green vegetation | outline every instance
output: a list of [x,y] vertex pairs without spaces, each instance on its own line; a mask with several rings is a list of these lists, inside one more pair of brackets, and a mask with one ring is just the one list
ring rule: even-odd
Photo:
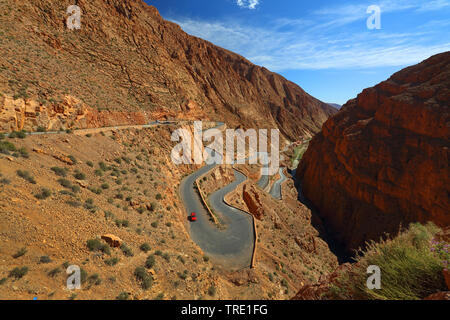
[[44,200],[50,197],[52,193],[51,190],[47,189],[48,188],[43,188],[40,193],[36,194],[35,195],[36,198],[40,200]]
[[149,244],[147,243],[145,243],[140,246],[140,250],[146,253],[151,250],[151,248]]
[[51,278],[55,277],[62,272],[60,268],[58,267],[57,267],[53,269],[48,272],[48,276],[53,277]]
[[119,258],[115,257],[105,260],[105,264],[109,266],[114,266],[120,261]]
[[140,282],[141,287],[145,290],[147,290],[151,288],[153,284],[153,279],[148,273],[144,267],[137,267],[135,270],[134,274],[136,278],[137,281]]
[[70,189],[75,193],[79,192],[80,191],[80,187],[76,185],[73,185],[72,182],[66,179],[62,178],[60,178],[59,180],[58,178],[58,183],[65,188]]
[[145,265],[145,267],[149,269],[153,268],[156,262],[155,256],[153,255],[149,255],[146,260]]
[[[443,261],[449,261],[450,255],[447,250],[436,253],[436,243],[433,238],[439,230],[435,225],[430,223],[424,226],[420,224],[411,224],[408,230],[393,239],[384,240],[379,243],[372,242],[368,244],[367,249],[360,251],[356,259],[357,263],[351,272],[342,274],[324,297],[330,299],[352,299],[365,300],[369,299],[386,300],[416,300],[424,298],[439,291],[446,291],[446,286],[443,274],[444,265]],[[367,276],[366,272],[369,265],[379,266],[382,272],[381,290],[369,290],[366,285]]]
[[80,180],[84,180],[86,179],[86,175],[83,173],[77,170],[74,175],[75,179]]
[[19,279],[26,275],[28,272],[28,267],[16,267],[9,273],[9,277],[13,277],[17,279]]
[[19,171],[16,172],[18,176],[22,178],[32,184],[36,184],[36,182],[35,180],[28,171],[17,170]]
[[16,253],[11,256],[15,259],[16,259],[23,256],[27,253],[27,249],[25,248],[21,248],[21,249],[16,252]]
[[133,257],[134,255],[134,254],[131,249],[132,248],[129,248],[125,243],[123,244],[122,244],[120,248],[125,256],[128,257]]
[[24,131],[15,131],[11,132],[8,136],[10,138],[16,138],[25,139],[27,135],[26,134]]
[[51,170],[57,175],[61,177],[66,177],[67,175],[67,169],[65,168],[56,167],[52,167]]
[[129,293],[125,292],[121,292],[116,298],[116,300],[128,300],[129,298]]
[[208,290],[208,295],[211,295],[209,296],[214,297],[216,294],[216,287],[213,285],[211,285]]
[[104,253],[105,254],[110,255],[111,253],[110,247],[99,239],[91,239],[86,242],[87,246],[90,251],[99,251]]
[[46,264],[52,262],[52,261],[49,256],[41,256],[39,262],[43,264]]
[[9,155],[11,151],[12,152],[13,152],[17,151],[16,146],[12,143],[8,141],[6,141],[0,140],[0,153]]

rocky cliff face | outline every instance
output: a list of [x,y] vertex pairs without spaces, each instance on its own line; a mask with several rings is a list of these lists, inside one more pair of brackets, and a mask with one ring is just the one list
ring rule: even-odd
[[415,221],[421,222],[432,221],[441,226],[450,226],[450,172],[449,168],[450,128],[450,51],[435,56],[417,65],[405,69],[395,74],[389,79],[372,88],[366,89],[355,99],[348,102],[339,113],[325,123],[322,131],[312,141],[297,170],[297,177],[303,181],[303,194],[313,202],[335,236],[348,250],[357,248],[370,239],[378,240],[384,233],[395,233],[400,227]]
[[5,0],[0,3],[0,11],[4,13],[0,18],[2,54],[0,60],[0,91],[7,95],[25,99],[33,97],[43,106],[60,102],[68,95],[78,98],[88,106],[98,110],[142,112],[146,118],[180,118],[224,120],[231,126],[270,128],[280,128],[285,137],[295,140],[300,136],[309,136],[319,131],[324,121],[337,110],[312,97],[295,84],[265,69],[254,65],[242,57],[198,38],[187,35],[179,26],[163,20],[155,8],[147,5],[142,0],[79,0],[78,5],[82,8],[81,29],[71,31],[66,28],[67,8],[74,3],[68,0],[35,0],[25,1]]

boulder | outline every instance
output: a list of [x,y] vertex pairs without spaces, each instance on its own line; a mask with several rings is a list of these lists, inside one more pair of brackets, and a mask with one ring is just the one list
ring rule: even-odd
[[121,247],[123,240],[116,236],[111,234],[105,234],[107,235],[102,235],[101,237],[110,247],[117,248]]

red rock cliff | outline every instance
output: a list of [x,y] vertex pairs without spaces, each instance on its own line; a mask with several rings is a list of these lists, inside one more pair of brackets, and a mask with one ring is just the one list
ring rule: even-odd
[[2,38],[2,54],[0,58],[0,93],[35,97],[44,102],[59,96],[68,94],[79,99],[89,106],[101,110],[145,112],[149,119],[160,117],[219,120],[226,121],[228,125],[250,128],[279,128],[285,136],[292,140],[317,133],[329,116],[335,113],[335,109],[309,95],[297,85],[266,69],[255,65],[244,58],[201,39],[185,34],[178,25],[164,20],[155,8],[139,0],[81,0],[77,2],[82,11],[81,29],[71,31],[66,28],[67,8],[75,1],[63,0],[31,0],[27,1],[5,0],[0,3],[0,12],[8,12],[0,17],[0,23],[5,34]]
[[441,226],[450,226],[450,180],[449,159],[450,137],[450,52],[445,52],[395,74],[389,79],[372,88],[366,89],[355,99],[349,101],[340,112],[325,123],[321,132],[312,141],[297,170],[297,177],[303,181],[303,193],[315,205],[337,240],[341,241],[347,249],[356,249],[370,239],[378,240],[384,233],[395,233],[401,225],[406,226],[411,222],[421,222],[432,221]]

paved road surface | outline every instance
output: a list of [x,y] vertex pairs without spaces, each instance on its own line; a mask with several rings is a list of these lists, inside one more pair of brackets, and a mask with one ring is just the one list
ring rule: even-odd
[[246,213],[229,206],[224,201],[224,196],[236,188],[239,184],[247,179],[244,175],[234,169],[235,181],[214,193],[209,198],[209,204],[213,211],[217,214],[222,226],[220,229],[210,221],[209,215],[204,207],[198,194],[194,187],[195,180],[205,173],[214,168],[216,165],[207,165],[186,178],[181,182],[180,189],[182,199],[188,214],[195,212],[198,218],[197,222],[190,223],[190,235],[194,242],[196,242],[205,253],[218,263],[226,267],[233,269],[240,269],[250,267],[254,244],[254,233],[252,217]]
[[276,199],[281,200],[282,200],[281,186],[282,184],[287,178],[284,174],[284,168],[280,168],[279,170],[280,178],[273,184],[271,189],[270,190],[270,195]]

